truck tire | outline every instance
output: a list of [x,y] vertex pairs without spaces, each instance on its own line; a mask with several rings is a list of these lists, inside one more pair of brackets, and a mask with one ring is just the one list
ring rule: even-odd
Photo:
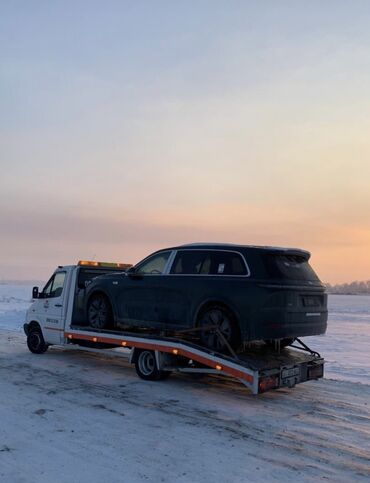
[[110,328],[112,324],[113,316],[111,307],[110,303],[108,299],[103,293],[97,293],[92,295],[88,303],[87,311],[87,315],[89,326],[96,329],[105,329]]
[[48,345],[46,344],[42,334],[41,329],[37,328],[32,328],[29,332],[27,336],[27,345],[29,350],[33,353],[37,354],[41,354],[45,352],[48,348]]
[[140,350],[137,355],[135,359],[135,367],[137,374],[141,379],[146,380],[156,381],[165,379],[170,376],[170,371],[164,371],[158,369],[154,351],[148,350]]

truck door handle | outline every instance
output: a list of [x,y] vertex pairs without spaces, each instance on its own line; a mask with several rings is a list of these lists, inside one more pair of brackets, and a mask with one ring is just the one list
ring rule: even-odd
[[62,304],[54,304],[55,307],[62,307]]

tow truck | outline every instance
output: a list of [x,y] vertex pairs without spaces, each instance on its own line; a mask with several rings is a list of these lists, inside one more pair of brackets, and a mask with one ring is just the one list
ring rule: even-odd
[[[113,271],[125,272],[131,264],[80,261],[75,265],[59,266],[55,271],[41,292],[34,286],[32,296],[34,301],[27,312],[24,327],[28,347],[31,352],[39,354],[43,353],[52,345],[66,346],[77,345],[83,348],[101,350],[121,348],[127,350],[115,351],[127,357],[130,363],[134,364],[138,376],[145,380],[163,380],[173,372],[216,374],[235,378],[241,382],[255,395],[274,389],[294,386],[299,383],[322,378],[324,373],[324,359],[299,339],[295,339],[294,344],[281,350],[278,343],[272,348],[262,344],[248,345],[242,353],[236,353],[230,346],[228,354],[218,353],[199,345],[198,340],[193,330],[169,335],[165,332],[154,333],[137,329],[133,331],[101,330],[93,329],[88,326],[84,317],[84,297],[86,288],[94,277]],[[214,329],[219,337],[223,335],[215,328],[209,327],[209,331]]]

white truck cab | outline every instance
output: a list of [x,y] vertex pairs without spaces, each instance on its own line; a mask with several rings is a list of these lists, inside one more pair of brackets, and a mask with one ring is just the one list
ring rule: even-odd
[[53,274],[40,293],[35,286],[33,290],[33,302],[26,314],[26,323],[29,327],[38,325],[41,329],[44,339],[47,344],[59,344],[62,340],[62,336],[64,329],[68,306],[68,295],[70,292],[69,287],[71,283],[71,279],[76,273],[78,265],[73,266],[58,267]]
[[38,287],[34,287],[32,294],[33,302],[26,314],[24,329],[27,335],[31,332],[35,333],[31,340],[30,350],[34,352],[44,352],[48,345],[62,344],[65,338],[64,331],[71,326],[74,313],[83,311],[81,304],[85,289],[89,283],[94,277],[113,271],[124,271],[132,265],[130,264],[80,261],[76,265],[60,266],[56,269],[41,292]]

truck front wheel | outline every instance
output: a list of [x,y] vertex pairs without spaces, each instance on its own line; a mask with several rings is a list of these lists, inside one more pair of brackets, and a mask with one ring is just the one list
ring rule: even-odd
[[43,353],[48,349],[48,345],[46,344],[41,331],[39,328],[32,328],[29,332],[27,336],[27,345],[29,349],[32,353],[38,354],[42,354]]

